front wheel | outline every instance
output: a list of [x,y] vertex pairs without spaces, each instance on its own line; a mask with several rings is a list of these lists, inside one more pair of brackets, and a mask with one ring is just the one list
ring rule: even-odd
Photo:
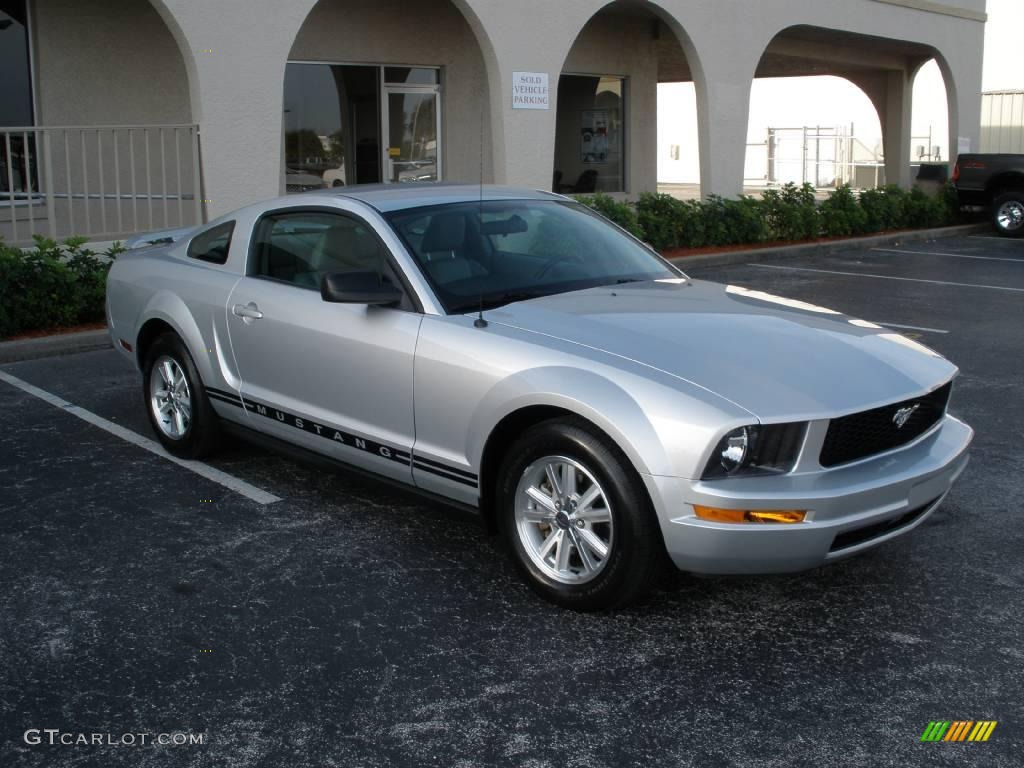
[[168,452],[181,458],[196,459],[207,455],[215,449],[219,438],[219,421],[204,390],[198,372],[186,347],[177,335],[168,332],[157,339],[147,353],[143,368],[143,393],[150,422],[160,442]]
[[653,587],[664,569],[665,555],[660,530],[640,477],[617,447],[590,424],[574,417],[547,421],[529,430],[512,446],[500,471],[497,500],[501,527],[513,560],[531,587],[547,600],[577,610],[601,610],[620,607],[637,600]]
[[1012,191],[999,196],[993,201],[993,223],[996,229],[1001,235],[1009,237],[1024,237],[1024,191]]

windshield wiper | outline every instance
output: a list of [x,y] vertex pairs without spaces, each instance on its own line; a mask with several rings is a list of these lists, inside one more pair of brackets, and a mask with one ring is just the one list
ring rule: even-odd
[[466,301],[451,307],[450,312],[455,314],[459,313],[498,308],[513,303],[546,296],[551,294],[544,292],[510,292],[495,296],[486,296],[473,300]]

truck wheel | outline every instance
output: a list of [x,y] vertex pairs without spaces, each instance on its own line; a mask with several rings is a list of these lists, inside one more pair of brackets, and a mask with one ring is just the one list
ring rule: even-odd
[[1012,191],[999,196],[992,202],[993,222],[996,229],[1001,235],[1008,237],[1024,237],[1024,191]]
[[184,344],[176,334],[166,332],[153,343],[145,358],[143,388],[146,410],[151,424],[160,442],[169,453],[182,458],[195,459],[208,455],[217,447],[220,435],[219,422],[206,394],[197,370]]
[[664,572],[666,557],[660,528],[640,477],[617,447],[588,422],[577,418],[561,418],[539,424],[526,432],[509,450],[498,477],[497,500],[500,527],[514,562],[532,589],[551,602],[580,611],[604,610],[624,606],[644,596]]

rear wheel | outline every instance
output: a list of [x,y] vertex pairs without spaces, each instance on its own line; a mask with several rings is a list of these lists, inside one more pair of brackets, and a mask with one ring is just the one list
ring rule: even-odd
[[1001,235],[1009,237],[1024,237],[1024,191],[1013,191],[998,196],[993,202],[992,210],[993,214],[993,223],[996,229]]
[[660,530],[640,477],[615,445],[588,423],[575,417],[547,421],[529,430],[511,447],[499,475],[498,496],[499,521],[513,560],[531,587],[545,598],[560,605],[579,610],[601,610],[623,606],[640,598],[655,584],[664,570],[665,555]]
[[172,333],[165,333],[153,343],[145,358],[143,390],[149,420],[161,444],[172,454],[184,458],[194,459],[208,455],[216,448],[220,434],[218,419],[202,386],[201,380],[191,357],[180,338]]

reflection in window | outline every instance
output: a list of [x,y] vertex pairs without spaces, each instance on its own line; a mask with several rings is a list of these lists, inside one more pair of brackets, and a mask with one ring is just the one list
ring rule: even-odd
[[385,67],[384,72],[385,82],[389,84],[424,85],[438,85],[438,70],[433,68]]
[[[27,6],[25,0],[0,0],[0,131],[5,127],[24,127],[33,125],[32,85],[29,58]],[[0,135],[0,192],[11,194],[10,182],[13,181],[13,191],[17,198],[30,191],[37,191],[34,135],[10,134],[10,150]]]
[[555,167],[553,182],[554,191],[568,193],[625,192],[623,155],[624,79],[620,77],[602,76],[562,75],[559,80],[556,124]]
[[29,57],[26,1],[22,0],[0,0],[0,126],[29,126],[33,124],[32,96]]
[[436,181],[438,177],[437,136],[437,94],[433,92],[388,92],[389,181],[398,182]]
[[381,244],[365,224],[345,215],[319,212],[298,212],[273,215],[263,218],[257,226],[252,248],[253,255],[252,274],[310,289],[317,289],[325,273],[369,271],[380,273],[383,268],[384,258]]
[[370,66],[347,66],[289,63],[286,68],[285,87],[285,158],[287,191],[291,193],[326,187],[337,187],[360,183],[380,182],[379,68]]

